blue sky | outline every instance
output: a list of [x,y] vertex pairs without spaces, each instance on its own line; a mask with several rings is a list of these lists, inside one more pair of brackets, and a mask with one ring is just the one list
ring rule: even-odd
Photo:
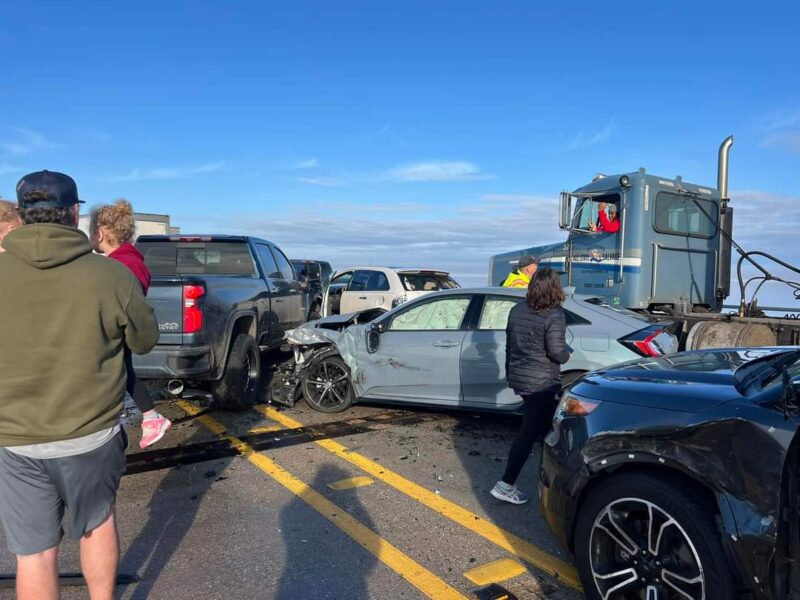
[[597,172],[647,171],[713,185],[717,147],[726,134],[735,133],[730,184],[738,210],[735,234],[743,243],[771,249],[799,264],[800,252],[794,245],[798,222],[800,139],[800,57],[796,30],[800,9],[791,3],[656,3],[410,2],[207,2],[67,3],[17,2],[4,7],[4,30],[0,46],[0,195],[12,196],[16,180],[27,171],[45,168],[72,173],[90,204],[127,196],[139,211],[166,213],[185,231],[247,231],[272,239],[293,255],[327,258],[340,268],[353,263],[410,264],[450,268],[467,283],[485,282],[488,257],[495,252],[562,239],[554,223],[557,192],[585,184]]

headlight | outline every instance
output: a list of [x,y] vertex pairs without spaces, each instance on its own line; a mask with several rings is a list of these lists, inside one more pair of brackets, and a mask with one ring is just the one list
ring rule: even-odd
[[587,416],[597,409],[602,402],[595,400],[589,400],[566,394],[560,402],[556,412],[558,416],[566,417],[567,416]]

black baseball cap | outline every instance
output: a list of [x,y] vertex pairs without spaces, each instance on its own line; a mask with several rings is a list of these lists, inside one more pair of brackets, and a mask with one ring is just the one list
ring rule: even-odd
[[[18,205],[22,207],[68,207],[84,202],[78,198],[77,186],[74,180],[66,174],[44,170],[26,175],[19,181],[16,188]],[[26,201],[25,196],[34,191],[44,192],[47,198]]]
[[525,255],[520,258],[518,262],[518,267],[523,268],[529,266],[533,264],[538,264],[539,260],[530,255]]

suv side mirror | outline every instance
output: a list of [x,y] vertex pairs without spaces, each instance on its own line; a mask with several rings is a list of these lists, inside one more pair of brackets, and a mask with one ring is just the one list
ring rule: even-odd
[[559,228],[563,230],[569,229],[570,227],[572,208],[572,195],[568,192],[564,191],[560,193],[559,204]]

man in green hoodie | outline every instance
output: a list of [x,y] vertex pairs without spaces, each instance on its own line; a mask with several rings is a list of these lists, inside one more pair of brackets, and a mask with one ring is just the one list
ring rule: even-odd
[[117,489],[124,469],[127,440],[119,422],[125,388],[124,346],[139,354],[148,352],[158,342],[158,325],[137,281],[122,264],[93,254],[88,238],[77,229],[79,200],[75,181],[63,174],[44,171],[26,175],[17,186],[18,209],[23,226],[10,232],[3,241],[5,252],[0,255],[0,313],[2,320],[0,354],[0,515],[8,547],[17,557],[17,594],[19,599],[58,599],[58,548],[64,529],[69,537],[80,540],[81,565],[92,599],[112,599],[120,550],[113,512]]

